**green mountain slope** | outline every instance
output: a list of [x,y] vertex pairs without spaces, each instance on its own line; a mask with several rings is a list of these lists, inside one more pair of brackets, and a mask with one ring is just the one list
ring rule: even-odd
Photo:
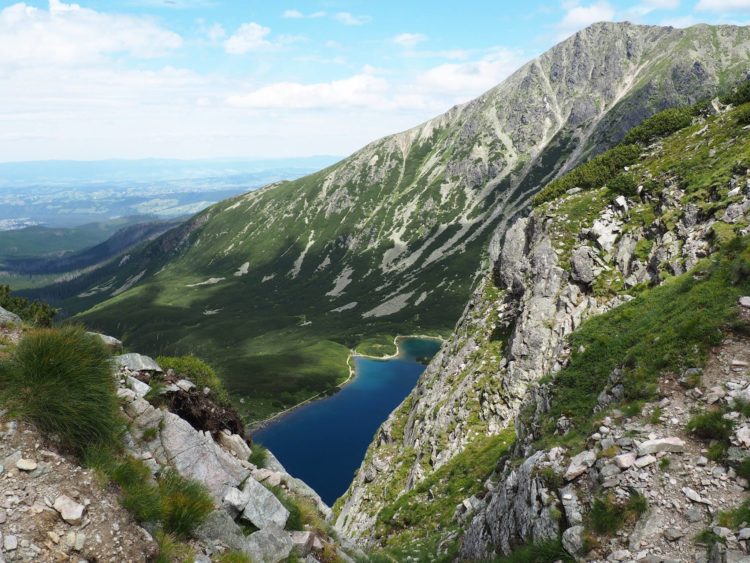
[[475,100],[408,131],[379,140],[332,167],[293,182],[280,183],[214,206],[111,268],[56,290],[61,305],[74,312],[93,307],[81,316],[86,323],[124,338],[128,344],[150,353],[195,353],[218,365],[233,392],[247,397],[248,414],[257,419],[329,388],[347,377],[349,348],[359,346],[370,351],[385,351],[394,333],[449,333],[463,309],[489,237],[525,207],[540,185],[620,140],[627,129],[661,108],[698,100],[733,82],[745,71],[750,47],[749,28],[696,26],[687,30],[619,24],[594,24],[524,66],[500,85]]

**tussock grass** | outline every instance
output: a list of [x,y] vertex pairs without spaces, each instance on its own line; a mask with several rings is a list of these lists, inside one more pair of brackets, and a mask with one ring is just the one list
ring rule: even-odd
[[248,459],[249,462],[256,466],[260,468],[265,468],[268,462],[268,457],[269,453],[267,448],[265,448],[261,443],[253,442],[251,449],[251,454]]
[[572,563],[576,560],[564,549],[560,540],[528,545],[516,550],[509,556],[496,559],[494,563],[551,563],[559,561],[566,563]]
[[152,477],[150,469],[140,460],[130,457],[116,458],[108,449],[90,450],[85,462],[94,468],[102,480],[113,483],[119,487],[122,497],[122,505],[141,523],[148,522],[159,526],[162,531],[178,539],[186,539],[197,526],[203,523],[214,507],[213,502],[206,488],[199,482],[184,478],[174,471],[168,469],[157,480]]
[[87,335],[81,327],[68,326],[58,329],[40,329],[27,334],[17,346],[8,360],[0,364],[0,401],[13,415],[31,422],[42,432],[58,438],[63,448],[80,456],[90,447],[115,444],[122,427],[111,369],[109,351],[99,340]]

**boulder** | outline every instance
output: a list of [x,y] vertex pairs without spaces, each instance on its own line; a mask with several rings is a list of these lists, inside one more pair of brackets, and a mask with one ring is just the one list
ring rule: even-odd
[[1,307],[0,308],[0,326],[9,326],[17,326],[22,324],[22,319],[17,315]]
[[162,453],[169,463],[183,476],[200,481],[206,486],[214,499],[218,502],[222,500],[225,492],[228,488],[237,486],[249,476],[250,472],[234,457],[214,442],[210,434],[195,430],[188,422],[173,413],[166,412],[162,420],[162,427],[158,443],[164,452],[152,452],[156,458]]
[[294,531],[290,533],[290,538],[298,555],[303,556],[303,557],[309,554],[312,550],[316,537],[314,533],[309,531]]
[[242,518],[247,520],[262,530],[274,526],[283,529],[289,516],[289,512],[271,491],[251,477],[247,479],[242,489],[243,493],[248,496],[249,500],[242,513]]
[[219,433],[219,443],[226,449],[232,453],[238,458],[242,460],[247,460],[252,453],[250,448],[242,437],[236,434],[233,434],[226,430]]
[[83,505],[76,502],[66,495],[60,495],[55,501],[53,507],[60,515],[65,522],[72,525],[80,525],[85,509]]
[[131,376],[127,376],[127,384],[133,391],[138,397],[144,397],[152,389],[149,385]]
[[739,298],[739,305],[745,308],[750,308],[750,296],[743,296]]
[[572,458],[569,466],[564,475],[564,479],[567,481],[573,480],[588,470],[596,461],[596,454],[592,451],[587,450],[578,454]]
[[287,559],[294,548],[294,544],[287,533],[281,527],[271,526],[272,527],[255,532],[248,537],[243,551],[249,555],[252,561],[268,563],[274,563]]
[[574,280],[586,284],[591,284],[594,280],[596,276],[594,270],[595,262],[594,258],[595,254],[595,250],[588,246],[583,246],[574,250],[571,257],[571,262],[572,270],[571,275]]
[[620,469],[624,470],[629,468],[635,463],[636,459],[636,454],[633,452],[628,452],[616,456],[614,459],[615,463]]
[[162,368],[150,357],[135,353],[129,353],[113,357],[116,365],[132,372],[148,372],[163,373]]
[[685,445],[684,441],[676,437],[670,437],[666,438],[663,438],[645,441],[638,446],[638,457],[661,452],[680,453],[685,451]]

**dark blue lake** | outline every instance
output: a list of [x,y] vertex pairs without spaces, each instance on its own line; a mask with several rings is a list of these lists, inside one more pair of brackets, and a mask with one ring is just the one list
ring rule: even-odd
[[293,411],[255,433],[254,440],[268,447],[291,474],[301,479],[316,490],[329,506],[346,491],[363,459],[367,448],[379,426],[412,390],[426,366],[418,361],[432,358],[440,348],[440,341],[421,338],[399,338],[399,356],[393,359],[381,360],[359,357],[354,358],[356,374],[350,383],[333,396],[311,403]]

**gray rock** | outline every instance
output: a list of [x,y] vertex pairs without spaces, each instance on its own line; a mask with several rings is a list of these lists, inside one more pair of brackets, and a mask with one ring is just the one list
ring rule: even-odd
[[128,385],[138,397],[143,397],[150,392],[151,388],[149,385],[131,376],[127,376],[126,380]]
[[589,469],[596,461],[596,454],[592,451],[588,450],[580,453],[573,457],[564,475],[564,480],[569,481],[574,480]]
[[65,522],[72,525],[81,525],[82,520],[85,509],[84,505],[78,503],[66,495],[60,495],[54,502],[53,507],[60,515]]
[[685,451],[685,445],[684,441],[676,437],[669,437],[667,438],[663,438],[645,441],[638,446],[638,457],[661,452],[680,453]]
[[17,315],[1,307],[0,308],[0,326],[18,326],[22,324],[22,319]]
[[3,536],[3,546],[5,551],[15,551],[18,546],[17,535],[8,534]]
[[686,534],[681,530],[673,527],[669,527],[664,532],[664,536],[667,541],[673,542],[683,537]]
[[583,523],[583,518],[582,509],[574,486],[570,485],[567,485],[560,490],[560,497],[567,521],[572,527]]
[[205,542],[219,542],[227,546],[231,549],[239,551],[243,550],[246,544],[246,537],[243,532],[242,529],[226,511],[221,509],[213,511],[207,518],[206,521],[194,530],[193,535],[198,539]]
[[565,550],[571,555],[576,556],[581,554],[584,548],[584,534],[585,528],[581,525],[576,525],[565,530],[562,535],[562,543]]
[[615,463],[619,468],[624,470],[629,468],[635,463],[636,459],[636,455],[633,451],[617,455],[614,459]]
[[232,453],[238,458],[243,460],[247,460],[251,454],[251,449],[247,444],[242,437],[236,434],[232,434],[227,431],[219,432],[219,443],[226,449]]
[[123,347],[123,343],[119,340],[111,336],[95,332],[88,332],[86,333],[100,340],[111,350],[117,352],[122,351]]
[[273,526],[258,531],[248,536],[244,551],[250,556],[252,560],[266,563],[274,563],[284,560],[288,558],[295,546],[288,534],[280,527]]
[[465,533],[459,558],[469,560],[479,560],[490,559],[491,554],[498,552],[509,554],[513,547],[520,544],[544,542],[559,537],[560,532],[558,519],[551,514],[549,508],[542,499],[554,498],[541,478],[537,476],[538,464],[545,460],[546,456],[545,452],[537,452],[523,462],[521,466],[512,470],[491,492],[484,507],[476,515]]
[[738,301],[740,306],[744,307],[745,308],[750,308],[750,296],[741,296]]
[[572,270],[571,275],[574,280],[586,284],[591,284],[594,280],[596,275],[594,271],[596,251],[588,246],[582,246],[574,250],[571,256],[571,262]]
[[148,372],[163,373],[162,368],[151,358],[147,356],[135,353],[129,353],[113,357],[115,365],[133,372]]
[[251,477],[249,477],[243,486],[242,491],[250,498],[242,513],[242,518],[247,520],[262,530],[274,526],[283,529],[289,516],[289,512],[271,491]]
[[[249,476],[250,472],[234,457],[214,442],[210,434],[197,431],[186,421],[171,412],[167,412],[163,414],[162,427],[152,453],[157,460],[161,456],[183,476],[197,480],[204,484],[217,502],[221,501],[227,488],[237,486]],[[146,446],[152,448],[151,443]]]
[[15,464],[18,469],[25,472],[29,472],[33,471],[37,469],[38,465],[34,460],[21,458],[17,460]]

